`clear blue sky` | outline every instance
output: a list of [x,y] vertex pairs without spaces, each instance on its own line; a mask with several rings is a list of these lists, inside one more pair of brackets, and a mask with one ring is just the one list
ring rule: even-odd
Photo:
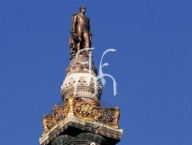
[[192,0],[127,0],[113,1],[109,0],[101,1],[95,1],[83,0],[79,1],[55,0],[1,0],[0,3],[0,140],[2,145],[38,145],[38,140],[43,131],[42,124],[42,117],[50,111],[54,104],[61,100],[60,87],[65,76],[65,70],[69,63],[69,49],[68,45],[70,22],[73,13],[79,11],[79,6],[84,5],[88,6],[86,15],[90,17],[93,34],[94,59],[97,69],[102,53],[109,48],[113,48],[117,50],[116,54],[108,54],[103,61],[110,64],[109,68],[105,68],[104,72],[113,75],[117,82],[118,86],[118,97],[113,97],[112,81],[108,79],[107,89],[103,89],[102,99],[112,104],[121,108],[120,127],[124,129],[124,133],[120,145],[190,145],[191,107],[192,85]]

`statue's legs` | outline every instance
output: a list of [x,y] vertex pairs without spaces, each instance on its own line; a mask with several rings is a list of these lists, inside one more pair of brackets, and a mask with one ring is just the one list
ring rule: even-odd
[[[85,42],[85,48],[90,48],[90,40],[89,36],[90,38],[88,31],[84,31],[83,36],[83,38]],[[89,50],[86,50],[86,56],[90,55],[89,54]]]
[[[79,42],[77,44],[77,50],[78,52],[81,48],[82,50],[81,45],[82,41],[84,40],[85,45],[84,46],[85,48],[89,48],[90,46],[90,41],[89,34],[86,28],[84,27],[86,26],[78,25],[77,28],[77,35]],[[89,51],[88,49],[85,53],[86,57],[87,55],[88,57]]]
[[77,28],[77,35],[79,43],[78,41],[77,46],[77,50],[78,52],[81,48],[82,38],[83,29],[83,26],[79,25]]

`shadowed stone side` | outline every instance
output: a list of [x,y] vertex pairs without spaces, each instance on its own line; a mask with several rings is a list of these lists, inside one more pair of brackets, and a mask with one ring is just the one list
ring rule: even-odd
[[78,145],[89,145],[93,142],[95,142],[96,145],[106,145],[107,143],[106,139],[103,137],[99,135],[92,133],[84,132],[86,133],[81,133],[77,135],[61,135],[54,139],[54,140],[51,145],[75,145],[73,144]]
[[89,140],[90,141],[97,143],[96,145],[104,145],[102,144],[109,145],[114,145],[118,143],[121,139],[121,138],[123,131],[122,129],[116,129],[102,123],[97,122],[83,119],[81,119],[72,115],[70,115],[58,124],[56,125],[39,140],[41,145],[72,145],[71,143],[73,143],[73,145],[86,145],[88,143],[90,144]]

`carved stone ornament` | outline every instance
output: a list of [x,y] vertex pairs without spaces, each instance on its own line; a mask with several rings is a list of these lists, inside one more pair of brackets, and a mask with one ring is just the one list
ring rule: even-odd
[[71,97],[67,98],[61,106],[55,105],[53,108],[53,113],[51,114],[45,115],[43,119],[43,123],[44,131],[42,136],[48,132],[48,131],[62,120],[68,116],[68,114],[74,114],[76,117],[85,119],[90,120],[97,121],[112,127],[115,128],[119,128],[118,123],[119,118],[120,116],[119,107],[113,108],[105,108],[101,107],[99,101],[92,101],[90,104],[79,97],[69,96]]
[[61,87],[61,93],[63,97],[63,101],[64,100],[70,96],[70,94],[74,93],[76,90],[77,96],[87,98],[87,102],[92,102],[92,100],[94,100],[99,101],[102,94],[102,88],[99,82],[95,76],[91,74],[85,73],[74,73],[76,74],[72,74],[66,77],[64,81],[62,86]]
[[[89,73],[89,64],[82,64],[78,62],[79,63],[71,64],[66,70],[66,74],[67,76],[74,73]],[[95,77],[97,73],[97,70],[93,64],[91,69],[90,67],[91,71],[91,72]]]

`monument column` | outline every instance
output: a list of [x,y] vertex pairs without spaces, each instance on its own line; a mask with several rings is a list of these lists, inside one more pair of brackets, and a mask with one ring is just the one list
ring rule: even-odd
[[83,50],[83,48],[89,48],[91,44],[92,35],[90,27],[90,19],[85,16],[86,8],[85,6],[81,6],[79,14],[73,14],[72,24],[70,32],[70,61],[69,65],[66,70],[66,76],[61,87],[61,92],[63,101],[63,105],[54,105],[53,109],[53,113],[44,115],[43,119],[43,123],[44,131],[41,138],[39,139],[40,145],[114,145],[118,143],[121,139],[122,134],[123,130],[119,128],[118,122],[120,114],[119,107],[113,108],[105,108],[100,105],[100,100],[102,93],[102,88],[97,78],[97,70],[94,65],[93,61],[90,62],[91,54],[89,50],[82,51],[81,53],[78,53],[79,50]]

